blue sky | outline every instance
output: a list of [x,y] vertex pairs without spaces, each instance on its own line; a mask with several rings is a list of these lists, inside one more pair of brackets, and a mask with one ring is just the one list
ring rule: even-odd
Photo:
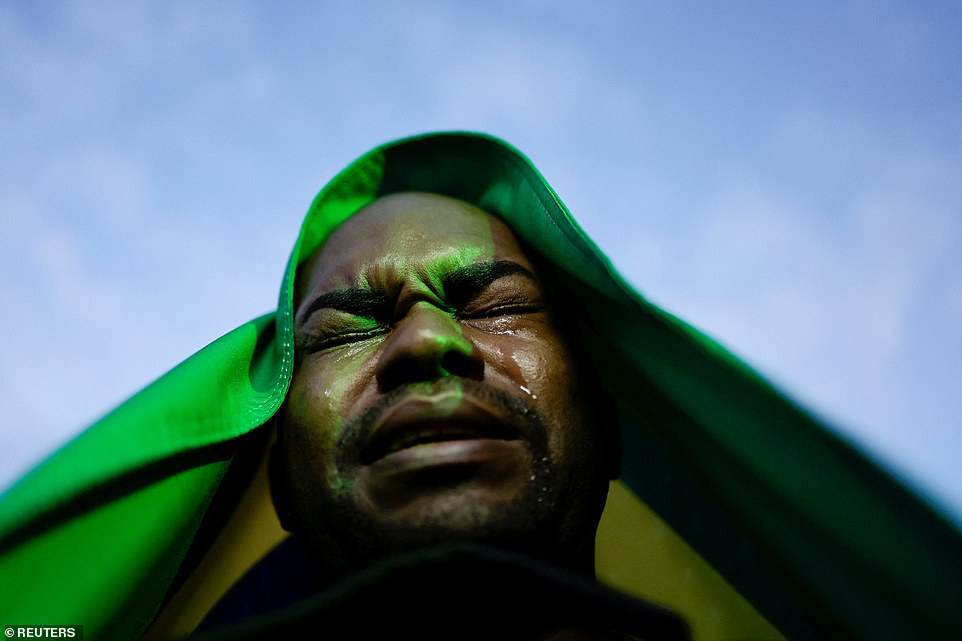
[[715,337],[962,521],[962,56],[962,5],[952,2],[717,3],[618,1],[255,3],[134,2],[0,2],[0,283],[0,382],[5,410],[0,433],[0,486],[5,486],[57,446],[142,386],[220,334],[274,307],[278,282],[300,220],[315,192],[342,166],[370,147],[401,136],[437,129],[473,129],[500,135],[529,155],[596,241],[640,292]]

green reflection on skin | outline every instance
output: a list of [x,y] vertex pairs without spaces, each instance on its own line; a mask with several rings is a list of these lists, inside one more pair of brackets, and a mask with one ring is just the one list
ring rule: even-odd
[[[355,344],[340,345],[325,356],[324,368],[345,374],[326,376],[325,389],[313,392],[325,396],[321,404],[337,410],[328,413],[327,430],[332,443],[340,440],[350,417],[357,414],[357,388],[372,384],[363,378],[370,376],[384,350],[401,324],[414,306],[431,305],[430,313],[445,315],[435,321],[445,323],[429,338],[438,342],[435,348],[440,355],[456,350],[473,356],[477,348],[465,334],[458,314],[460,301],[453,300],[445,285],[446,277],[469,266],[493,261],[496,253],[492,221],[486,218],[482,226],[475,227],[460,246],[430,245],[433,224],[419,230],[399,221],[389,227],[384,235],[372,240],[369,246],[371,261],[358,261],[356,273],[343,275],[348,279],[341,286],[353,287],[360,286],[384,290],[395,305],[384,317],[373,314],[353,315],[344,322],[350,324],[350,331],[359,334],[382,327],[385,331],[360,340]],[[454,413],[464,400],[464,390],[456,375],[439,364],[435,377],[449,379],[449,385],[433,399],[444,414]],[[327,485],[340,499],[354,491],[358,478],[332,465],[327,471]],[[336,266],[341,248],[335,249],[333,258],[325,254],[340,228],[329,236],[312,260],[321,265],[331,258]],[[344,223],[345,227],[353,224],[362,225],[365,211],[384,205],[380,199],[359,211]],[[397,308],[398,296],[412,297],[412,307]],[[425,203],[424,210],[430,210],[438,206],[436,200]],[[444,211],[438,214],[437,225],[445,227]],[[413,382],[433,383],[434,379]]]
[[[439,255],[423,260],[421,265],[412,264],[408,256],[394,255],[395,263],[383,261],[379,264],[378,278],[381,283],[390,282],[389,275],[410,283],[412,288],[432,299],[432,304],[451,321],[452,334],[438,334],[433,339],[439,341],[437,348],[441,353],[466,347],[470,354],[477,348],[464,336],[463,328],[457,319],[457,311],[451,303],[445,288],[445,276],[467,266],[489,259],[494,256],[494,241],[490,230],[484,243],[453,248],[447,247],[439,249]],[[343,380],[335,397],[341,400],[338,415],[338,424],[332,427],[339,435],[345,413],[350,410],[343,393],[348,383]],[[445,399],[444,406],[452,413],[463,399],[463,387],[458,385],[447,390],[451,400]],[[451,377],[452,373],[440,366],[438,373],[440,377]],[[378,322],[372,317],[364,317],[365,321],[373,328]],[[385,336],[380,343],[390,338]]]
[[[336,497],[341,498],[351,493],[357,482],[357,478],[342,476],[340,469],[336,466],[331,466],[327,472],[327,482]],[[318,392],[328,399],[338,399],[338,406],[343,406],[347,390],[352,382],[349,377],[333,377],[326,388]],[[355,359],[363,358],[365,352],[369,351],[370,346],[365,344],[343,346],[333,358],[335,363]],[[335,440],[340,437],[345,423],[343,411],[331,413],[329,429]],[[364,319],[369,321],[372,327],[378,325],[374,319]]]
[[350,494],[353,490],[357,482],[355,478],[344,477],[339,473],[337,469],[332,469],[328,475],[328,483],[334,496],[339,499],[342,499]]

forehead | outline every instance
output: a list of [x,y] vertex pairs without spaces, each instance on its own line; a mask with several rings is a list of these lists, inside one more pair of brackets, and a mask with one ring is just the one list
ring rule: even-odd
[[386,196],[365,207],[336,229],[304,267],[302,274],[311,289],[343,286],[402,277],[409,273],[428,278],[462,266],[485,260],[512,260],[533,271],[533,267],[514,234],[502,221],[469,203],[436,194],[411,192]]

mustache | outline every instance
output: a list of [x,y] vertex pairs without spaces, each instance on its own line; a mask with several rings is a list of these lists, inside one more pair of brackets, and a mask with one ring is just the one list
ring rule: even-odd
[[359,414],[345,423],[338,439],[338,449],[342,454],[343,463],[359,461],[363,445],[369,441],[374,430],[383,415],[404,398],[414,395],[428,396],[448,392],[456,392],[485,404],[495,410],[507,423],[519,428],[520,435],[529,439],[538,451],[542,451],[547,447],[548,433],[546,424],[536,407],[525,398],[473,379],[450,376],[431,382],[410,383],[394,389],[378,399]]

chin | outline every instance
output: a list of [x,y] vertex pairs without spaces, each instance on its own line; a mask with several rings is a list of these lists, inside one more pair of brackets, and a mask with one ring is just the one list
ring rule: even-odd
[[[537,557],[549,562],[565,564],[577,556],[579,569],[584,565],[582,550],[566,549],[563,529],[565,524],[559,513],[559,501],[539,486],[519,488],[511,499],[505,501],[502,490],[496,497],[482,488],[461,485],[425,495],[388,514],[348,502],[331,506],[323,512],[330,516],[314,527],[307,523],[294,531],[315,558],[323,575],[337,576],[361,569],[383,558],[450,543],[461,542],[479,544]],[[593,528],[586,538],[593,539]]]
[[553,505],[537,501],[538,497],[529,497],[519,491],[513,499],[505,500],[504,496],[492,497],[489,492],[472,488],[457,488],[432,497],[427,497],[411,505],[394,519],[386,519],[385,525],[389,527],[391,523],[414,532],[423,532],[439,542],[452,538],[469,539],[480,542],[489,538],[520,537],[523,533],[533,529],[553,511]]

